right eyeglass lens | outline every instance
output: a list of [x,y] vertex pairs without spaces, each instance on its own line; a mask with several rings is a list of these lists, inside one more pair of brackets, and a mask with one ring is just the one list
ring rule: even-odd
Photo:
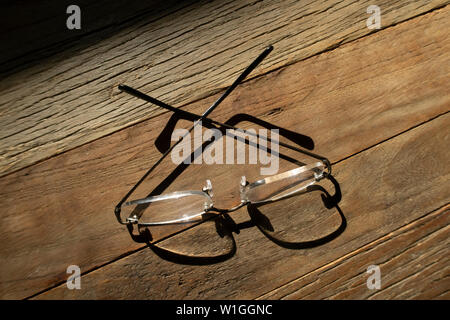
[[123,213],[126,217],[133,218],[138,218],[139,224],[149,224],[153,225],[164,224],[176,224],[193,222],[202,220],[202,215],[211,204],[211,198],[199,191],[198,194],[190,194],[181,192],[127,202],[122,208]]
[[245,196],[247,201],[254,203],[277,200],[301,191],[313,184],[324,175],[325,164],[320,161],[312,164],[307,165],[279,174],[265,178],[249,185],[245,189]]

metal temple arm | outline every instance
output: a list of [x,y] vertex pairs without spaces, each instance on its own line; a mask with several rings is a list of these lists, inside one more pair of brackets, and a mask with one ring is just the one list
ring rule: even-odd
[[[239,83],[243,81],[254,68],[273,50],[273,46],[269,46],[256,58],[232,84],[194,123],[193,125],[189,130],[190,133],[198,123],[205,118],[236,88]],[[180,139],[171,146],[161,157],[141,178],[128,192],[115,207],[115,215],[120,224],[127,224],[120,218],[121,206],[136,189],[145,179],[162,161],[183,139]],[[174,112],[178,112],[178,109],[167,104],[161,102],[154,98],[148,96],[130,87],[120,84],[119,89],[144,100],[150,102]],[[196,119],[199,116],[195,115]]]

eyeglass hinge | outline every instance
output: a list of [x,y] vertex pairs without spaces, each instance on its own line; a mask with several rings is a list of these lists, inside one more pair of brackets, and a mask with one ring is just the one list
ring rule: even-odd
[[137,215],[133,215],[132,217],[129,217],[126,219],[127,223],[133,224],[137,224],[138,223],[138,219]]
[[211,196],[213,195],[212,188],[212,184],[210,180],[208,179],[206,180],[206,184],[202,189],[202,191],[207,193],[207,194]]

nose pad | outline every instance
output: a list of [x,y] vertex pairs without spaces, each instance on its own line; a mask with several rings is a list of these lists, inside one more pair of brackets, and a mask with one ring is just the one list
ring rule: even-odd
[[248,201],[248,200],[245,193],[245,188],[248,184],[248,183],[245,176],[242,176],[241,179],[239,186],[240,192],[241,202],[245,202]]
[[206,192],[211,198],[213,195],[212,184],[210,180],[208,179],[207,178],[205,186],[202,189],[202,191]]
[[209,197],[209,199],[205,201],[204,206],[204,211],[206,212],[213,207],[212,195],[213,197],[212,185],[211,181],[208,179],[207,178],[205,186],[202,189],[202,191],[206,193]]

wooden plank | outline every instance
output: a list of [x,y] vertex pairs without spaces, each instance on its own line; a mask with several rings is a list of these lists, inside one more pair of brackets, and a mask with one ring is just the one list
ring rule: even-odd
[[[325,54],[294,64],[261,78],[250,81],[239,88],[210,116],[225,121],[237,113],[249,114],[266,121],[309,136],[314,140],[317,153],[328,156],[330,160],[337,161],[371,146],[448,110],[449,100],[448,89],[449,75],[441,66],[448,62],[449,50],[443,26],[449,23],[449,11],[446,9],[389,29]],[[66,279],[66,267],[71,264],[78,264],[85,272],[142,246],[133,242],[122,226],[118,225],[113,215],[113,207],[159,156],[153,144],[170,115],[164,114],[49,160],[2,178],[0,182],[2,214],[0,223],[1,257],[9,262],[1,266],[1,294],[3,298],[28,296]],[[191,166],[170,188],[201,188],[205,177],[220,176],[230,173],[228,166]],[[187,107],[191,111],[201,113],[218,96],[212,96]],[[235,169],[223,186],[222,195],[234,187],[240,172]],[[172,171],[173,166],[168,159],[152,177],[158,177],[158,181]],[[156,240],[168,234],[166,230],[153,231]],[[231,192],[225,199],[236,200]],[[151,190],[152,182],[142,192]],[[371,61],[370,66],[363,60]],[[394,40],[398,46],[391,45]]]
[[84,0],[78,0],[75,4],[81,8],[81,29],[69,30],[66,26],[66,21],[69,16],[66,12],[67,8],[74,3],[68,0],[62,0],[57,2],[46,0],[25,0],[18,2],[2,3],[0,13],[0,41],[2,45],[0,49],[0,73],[12,70],[23,69],[39,63],[42,59],[65,50],[73,50],[75,45],[75,50],[85,49],[90,43],[103,40],[117,32],[134,18],[146,14],[148,21],[156,20],[186,5],[187,1],[181,6],[174,1],[168,1],[152,0],[143,2],[136,0],[118,0],[113,2],[100,0],[95,2]]
[[[450,281],[448,278],[450,273],[449,260],[450,204],[443,208],[425,216],[354,251],[310,273],[260,297],[260,299],[434,299],[449,298]],[[370,275],[364,272],[372,264],[379,265],[381,274],[381,290],[367,290],[367,280]]]
[[[318,246],[297,250],[283,248],[266,238],[256,227],[244,228],[235,236],[237,251],[232,257],[219,263],[195,266],[172,262],[162,258],[147,248],[89,273],[81,278],[82,290],[68,290],[65,284],[39,295],[38,298],[91,299],[114,298],[139,299],[252,299],[283,285],[323,265],[378,239],[436,209],[448,203],[450,196],[449,179],[450,171],[446,161],[449,153],[440,146],[448,144],[450,137],[448,130],[450,115],[447,114],[341,162],[335,166],[335,176],[341,187],[342,199],[339,206],[346,219],[347,226],[344,232],[330,241]],[[341,220],[337,211],[324,209],[318,196],[313,197],[313,191],[309,197],[294,197],[283,203],[273,211],[263,212],[268,216],[275,212],[270,221],[275,226],[284,221],[298,238],[288,242],[302,242],[326,236],[341,225]],[[203,241],[200,236],[212,226],[203,224],[163,241],[160,245],[164,248],[179,251],[184,247],[186,252],[199,241]],[[248,225],[248,214],[244,208],[232,215],[232,219],[241,226]],[[293,206],[298,209],[293,213],[285,207]],[[379,256],[375,256],[373,263],[380,262]],[[327,187],[330,193],[334,193],[332,189]]]
[[[162,111],[117,92],[117,85],[123,81],[177,106],[181,106],[212,94],[229,84],[267,44],[274,44],[276,49],[253,75],[254,76],[303,59],[366,35],[371,32],[366,26],[368,1],[285,1],[281,7],[277,1],[249,1],[200,1],[155,21],[145,14],[118,33],[108,33],[101,42],[96,38],[82,40],[91,43],[89,47],[75,45],[25,70],[3,77],[0,86],[1,101],[0,106],[0,175],[6,174],[99,138],[125,127],[156,115]],[[405,0],[381,0],[377,3],[382,9],[382,24],[385,28],[446,4],[448,0],[409,1]],[[442,28],[439,33],[448,40],[448,31]]]

